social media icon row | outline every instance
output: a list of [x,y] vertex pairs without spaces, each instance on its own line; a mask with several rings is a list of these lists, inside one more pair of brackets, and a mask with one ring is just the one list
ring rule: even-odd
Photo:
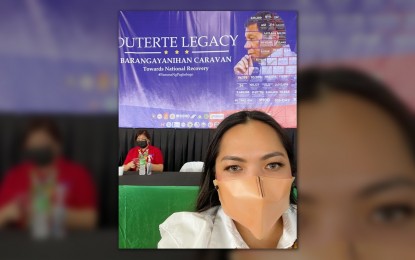
[[168,121],[170,122],[163,123],[163,127],[165,124],[165,127],[170,128],[210,128],[214,127],[216,128],[219,124],[219,122],[192,122],[190,121],[186,123],[187,122],[172,122]]
[[177,119],[208,119],[210,118],[209,114],[187,114],[178,114],[170,113],[165,112],[165,113],[152,114],[152,118],[156,118],[160,120],[165,119],[163,120],[168,120],[168,119],[172,120]]

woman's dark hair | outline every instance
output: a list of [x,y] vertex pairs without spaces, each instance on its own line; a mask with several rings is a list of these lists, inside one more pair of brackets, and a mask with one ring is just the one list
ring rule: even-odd
[[[200,185],[200,189],[196,205],[196,211],[201,212],[220,204],[218,193],[213,184],[213,180],[215,179],[215,162],[219,152],[221,140],[223,136],[228,130],[237,125],[246,123],[252,120],[263,122],[273,128],[280,139],[287,153],[293,175],[296,171],[296,165],[294,161],[293,150],[291,141],[285,131],[272,117],[265,113],[260,111],[241,111],[231,115],[226,118],[219,124],[209,145],[204,163],[204,167]],[[297,202],[292,193],[291,193],[290,199],[292,204]]]
[[410,147],[411,151],[415,154],[415,134],[414,116],[406,106],[381,82],[363,72],[347,67],[335,67],[333,68],[310,68],[299,72],[298,77],[298,100],[299,104],[306,101],[318,101],[323,92],[331,91],[340,92],[354,95],[367,101],[377,106],[393,118],[402,131]]
[[150,135],[147,130],[145,130],[141,129],[143,130],[138,130],[135,136],[135,140],[139,137],[137,136],[144,135],[150,142],[151,140],[151,139]]

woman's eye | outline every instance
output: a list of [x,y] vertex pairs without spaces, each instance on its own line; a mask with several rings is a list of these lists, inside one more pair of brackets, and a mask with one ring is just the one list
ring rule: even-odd
[[237,172],[242,170],[242,168],[240,166],[236,165],[230,165],[232,166],[228,166],[224,169],[227,171],[232,172]]
[[266,166],[266,168],[271,170],[275,170],[281,167],[282,165],[281,163],[273,162],[275,163],[271,163]]
[[387,205],[379,208],[374,211],[371,217],[374,223],[379,224],[398,224],[408,220],[414,217],[414,210],[411,206],[407,205]]

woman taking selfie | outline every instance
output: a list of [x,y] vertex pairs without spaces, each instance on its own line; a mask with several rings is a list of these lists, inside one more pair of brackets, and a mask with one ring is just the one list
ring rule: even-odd
[[294,164],[291,143],[284,130],[271,116],[259,111],[241,111],[226,118],[218,127],[208,149],[198,198],[195,212],[183,212],[175,213],[159,226],[162,238],[158,245],[158,248],[292,248],[297,238],[297,214],[295,197],[291,193],[293,181]]

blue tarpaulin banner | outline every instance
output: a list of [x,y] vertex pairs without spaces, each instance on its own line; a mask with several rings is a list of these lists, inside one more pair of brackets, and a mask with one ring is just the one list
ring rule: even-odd
[[119,11],[119,35],[118,39],[119,59],[119,127],[178,128],[214,128],[229,114],[244,109],[257,109],[269,113],[284,127],[296,127],[297,38],[297,12],[293,11]]

